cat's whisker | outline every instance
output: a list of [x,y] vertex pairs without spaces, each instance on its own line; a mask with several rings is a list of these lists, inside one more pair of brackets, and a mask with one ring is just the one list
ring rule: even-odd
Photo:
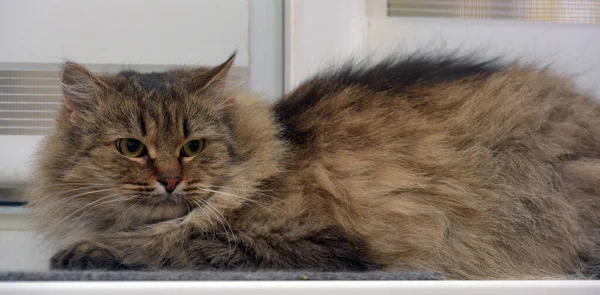
[[[72,196],[67,197],[63,199],[64,198],[62,198],[56,202],[53,203],[56,203],[48,208],[51,208],[50,212],[58,207],[62,206],[69,203],[74,200],[82,196],[97,193],[113,190],[115,190],[111,188],[107,189],[95,190],[93,191],[79,194]],[[88,189],[90,188],[85,188]]]
[[[217,219],[221,224],[222,225],[228,240],[229,252],[230,254],[232,250],[231,240],[232,242],[232,239],[235,243],[235,236],[233,230],[230,225],[228,221],[225,218],[219,211],[219,210],[209,203],[209,202],[199,199],[200,202],[205,205],[205,207],[213,213]],[[228,228],[231,233],[231,236],[229,235],[228,230]],[[225,224],[225,222],[227,224],[227,228]]]
[[134,208],[142,199],[139,195],[133,194],[134,195],[130,195],[128,199],[124,201],[128,201],[134,198],[138,197],[138,200],[131,205],[127,210],[123,210],[123,212],[121,215],[121,219],[125,219],[127,215],[131,213]]
[[[211,187],[221,188],[240,191],[246,192],[250,192],[255,195],[267,197],[271,199],[275,199],[282,202],[287,202],[287,201],[277,197],[263,193],[259,191],[255,191],[224,186],[212,185],[207,185],[198,181],[191,182],[198,185],[188,186],[188,189],[196,189],[193,191],[187,191],[188,193],[192,193],[198,189],[202,190],[203,189],[208,189]],[[231,194],[231,196],[241,198],[259,205],[263,204],[262,207],[266,209],[271,212],[269,213],[275,214],[271,209],[267,208],[268,204],[257,200],[245,197],[235,194]],[[224,191],[220,193],[225,193]],[[214,190],[211,192],[215,192]]]
[[113,199],[102,202],[99,203],[91,207],[90,207],[85,211],[80,214],[79,218],[81,218],[87,214],[89,212],[95,208],[111,203],[122,201],[126,201],[132,198],[132,196],[126,196],[119,194],[115,194],[111,196],[113,197]]
[[266,197],[272,200],[280,200],[280,198],[275,197],[275,196],[264,193],[260,191],[256,191],[240,189],[231,187],[221,186],[212,186],[212,187],[228,189],[232,190],[245,192],[249,192],[253,195],[257,195],[259,196]]
[[109,203],[118,202],[116,201],[125,202],[129,200],[135,196],[127,196],[117,195],[115,199],[109,200],[95,205],[89,208],[85,211],[80,214],[74,221],[76,222],[87,216],[87,213],[93,210],[98,207],[103,206]]
[[[214,238],[216,239],[216,230],[213,222],[211,218],[209,217],[208,220],[211,226],[213,237]],[[206,216],[209,216],[209,215],[205,209],[202,205],[197,202],[199,201],[194,200],[192,201],[196,204],[197,208],[201,209]]]
[[134,204],[130,206],[128,210],[124,212],[126,212],[132,210],[133,210],[134,207],[141,202],[143,198],[139,196],[135,195],[134,196],[134,197],[138,197],[139,198]]
[[115,190],[115,188],[105,188],[107,189],[101,189],[87,192],[81,193],[70,197],[76,198],[79,197],[96,193],[109,191],[111,190]]
[[183,201],[186,206],[186,215],[185,213],[186,217],[191,211],[193,207],[193,205],[188,201],[184,199]]
[[94,183],[76,182],[68,182],[66,183],[57,183],[40,186],[36,186],[35,188],[45,188],[59,186],[81,186],[96,185],[100,186],[104,185],[108,185],[105,183]]
[[[37,190],[44,189],[48,189],[54,187],[62,187],[66,186],[73,187],[78,187],[82,186],[91,187],[99,187],[106,186],[106,184],[96,183],[56,183],[54,184],[35,186],[31,185],[31,186],[27,185],[25,190],[24,191],[25,194],[30,194]],[[38,196],[41,198],[46,197],[45,195],[43,196]]]
[[71,192],[84,190],[88,189],[92,189],[106,187],[104,186],[84,186],[86,187],[82,187],[70,189],[69,190],[56,192],[56,193],[45,196],[42,197],[44,198],[52,198],[57,196],[64,195]]
[[116,199],[105,202],[104,202],[98,205],[104,205],[110,203],[112,203],[120,201],[126,201],[131,199],[136,196],[128,196],[124,195],[120,194],[122,195],[117,195],[121,197],[122,198],[116,198]]
[[205,208],[209,210],[217,219],[221,224],[227,235],[229,238],[228,229],[222,221],[219,215],[212,209],[215,207],[211,206],[209,208],[209,205],[207,201],[199,199],[198,201],[203,205],[202,208]]
[[154,191],[156,190],[153,188],[147,188],[143,189],[139,188],[135,188],[121,187],[121,189],[131,191],[129,192],[136,193],[150,193]]
[[279,199],[274,196],[264,193],[259,190],[253,190],[241,189],[232,187],[213,185],[207,185],[198,181],[196,181],[191,184],[198,184],[196,185],[191,185],[187,187],[190,188],[205,188],[207,189],[212,187],[228,189],[238,191],[248,192],[273,199]]
[[272,210],[273,209],[268,208],[264,203],[248,198],[240,196],[239,195],[230,193],[213,190],[207,189],[200,189],[201,191],[210,192],[217,194],[221,194],[224,195],[238,198],[244,200],[242,201],[247,201],[253,203],[254,203],[260,206],[271,213],[271,214],[276,215]]
[[31,189],[36,189],[53,187],[62,186],[86,186],[95,185],[99,186],[106,185],[106,183],[95,183],[75,182],[67,182],[65,183],[56,183],[44,185],[36,185]]
[[88,208],[88,207],[98,203],[109,198],[119,195],[119,193],[115,193],[117,194],[112,194],[101,198],[90,203],[80,208],[69,214],[60,220],[56,223],[55,228],[62,224],[64,221],[70,218],[76,214],[80,212],[86,208]]
[[[50,194],[37,196],[37,198],[42,199],[51,199],[57,196],[59,196],[67,193],[81,190],[90,189],[107,188],[107,186],[103,185],[84,185],[86,186],[81,186],[73,188],[63,191],[55,191],[54,193]],[[35,191],[31,190],[33,191],[26,192],[25,194],[29,195],[33,193]],[[69,185],[69,186],[73,187],[70,185]]]
[[[194,187],[196,189],[207,192],[220,193],[225,195],[234,196],[240,198],[246,199],[247,200],[251,200],[250,198],[244,197],[241,196],[237,194],[220,191],[218,191],[207,188],[208,186],[205,185],[204,187],[200,186]],[[213,187],[222,187],[220,186],[210,186]],[[226,188],[231,189],[233,188],[223,187],[221,188]],[[254,201],[258,202],[259,201],[253,200]]]
[[[226,227],[219,217],[212,209],[207,206],[207,202],[203,200],[199,199],[200,200],[196,200],[202,204],[203,205],[201,205],[197,203],[199,207],[203,209],[203,211],[205,207],[217,220],[221,225],[227,237],[229,248],[230,249],[231,249],[230,242],[230,237]],[[213,228],[213,237],[216,238],[216,231],[214,227]],[[212,219],[209,213],[208,217],[209,216],[208,220],[213,220]],[[213,225],[212,221],[211,221],[211,225]],[[204,211],[205,213],[206,215],[206,211]]]
[[229,222],[228,221],[220,211],[215,206],[211,204],[207,201],[204,201],[205,205],[209,207],[207,208],[212,208],[222,219],[226,224],[230,231],[232,235],[232,238],[235,242],[235,237],[234,232]]

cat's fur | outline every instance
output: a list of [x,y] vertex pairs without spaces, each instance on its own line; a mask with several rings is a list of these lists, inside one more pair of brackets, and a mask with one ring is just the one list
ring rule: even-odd
[[[274,105],[250,95],[226,90],[223,85],[233,58],[213,69],[197,69],[148,74],[125,72],[117,75],[95,76],[76,63],[66,63],[62,74],[66,106],[58,114],[56,132],[41,146],[35,183],[28,197],[43,230],[65,246],[52,260],[53,268],[159,269],[217,269],[414,270],[441,271],[448,278],[556,278],[578,273],[597,274],[600,252],[600,106],[574,90],[570,82],[539,70],[452,58],[412,57],[386,60],[374,66],[351,65],[314,77]],[[138,138],[148,147],[149,157],[132,159],[121,155],[113,145],[118,138]],[[206,138],[206,149],[194,158],[178,158],[178,150],[187,140]],[[166,173],[184,179],[170,197],[157,181],[157,176]]]

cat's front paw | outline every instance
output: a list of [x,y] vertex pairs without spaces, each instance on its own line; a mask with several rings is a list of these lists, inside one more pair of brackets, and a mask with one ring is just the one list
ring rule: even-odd
[[100,269],[107,270],[125,270],[138,269],[143,268],[139,265],[125,264],[110,250],[105,246],[101,244],[93,242],[80,242],[57,253],[51,258],[51,269],[82,270]]

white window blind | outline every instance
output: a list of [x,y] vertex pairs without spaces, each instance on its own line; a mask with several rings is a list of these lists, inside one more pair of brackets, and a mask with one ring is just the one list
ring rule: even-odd
[[498,19],[551,22],[570,23],[600,23],[600,1],[595,0],[474,0],[404,0],[388,0],[388,15],[400,17],[432,17],[474,19]]

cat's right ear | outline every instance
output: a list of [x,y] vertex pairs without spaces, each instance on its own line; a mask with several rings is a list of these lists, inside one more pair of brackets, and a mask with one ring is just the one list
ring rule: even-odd
[[61,81],[64,102],[69,114],[69,119],[72,123],[76,123],[81,113],[91,109],[95,103],[98,93],[104,85],[104,83],[84,67],[76,63],[70,62],[66,62],[63,66]]
[[224,88],[228,74],[235,60],[236,56],[236,52],[234,52],[226,61],[219,65],[211,69],[201,68],[192,71],[192,78],[190,82],[186,85],[188,90],[192,93],[197,93],[203,91],[207,89],[211,89],[217,92],[221,92]]

